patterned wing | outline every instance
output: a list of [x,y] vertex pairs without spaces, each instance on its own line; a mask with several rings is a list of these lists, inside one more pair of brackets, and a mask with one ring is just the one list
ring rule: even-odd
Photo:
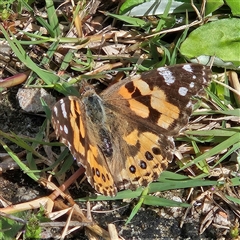
[[56,134],[60,141],[67,146],[74,157],[86,170],[86,175],[89,182],[96,190],[102,194],[112,196],[116,195],[117,191],[112,177],[103,157],[101,152],[98,149],[98,143],[94,139],[93,132],[89,132],[92,127],[87,127],[92,124],[86,121],[86,107],[80,99],[76,97],[67,97],[57,102],[53,108],[52,113],[52,124]]
[[114,196],[118,189],[134,189],[139,186],[145,186],[152,181],[158,178],[159,174],[164,170],[172,159],[172,152],[174,148],[173,136],[178,134],[187,123],[192,110],[192,104],[191,97],[200,94],[204,86],[208,84],[211,74],[209,68],[196,64],[186,64],[169,67],[163,67],[122,81],[107,88],[100,96],[91,91],[86,91],[81,98],[71,97],[60,100],[53,109],[52,121],[55,131],[61,142],[67,145],[74,157],[85,167],[88,180],[96,190],[102,194]]
[[198,64],[187,64],[170,67],[163,67],[123,81],[106,89],[101,95],[104,101],[105,109],[108,109],[106,116],[113,119],[107,119],[107,122],[111,122],[109,129],[109,133],[113,133],[111,137],[113,147],[113,161],[107,161],[116,185],[118,189],[134,189],[139,186],[145,186],[149,183],[158,178],[160,173],[167,167],[168,162],[172,160],[172,154],[174,147],[172,136],[179,134],[180,130],[184,128],[187,123],[192,111],[192,105],[191,97],[200,93],[210,80],[210,69]]
[[185,127],[192,112],[192,108],[193,104],[191,99],[192,97],[200,94],[210,81],[211,72],[208,67],[198,64],[181,64],[168,67],[162,67],[125,80],[106,89],[101,95],[106,102],[106,106],[114,111],[119,112],[124,115],[124,118],[133,119],[136,123],[144,126],[147,124],[149,129],[168,136],[175,136]]

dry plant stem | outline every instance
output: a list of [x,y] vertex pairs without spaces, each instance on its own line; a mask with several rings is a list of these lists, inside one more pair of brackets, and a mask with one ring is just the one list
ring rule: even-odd
[[203,2],[201,8],[201,13],[199,12],[197,8],[194,4],[193,0],[191,0],[191,4],[197,15],[200,21],[202,22],[203,17],[202,17],[204,14],[205,10],[206,0],[203,0]]
[[198,25],[202,22],[201,21],[197,21],[199,20],[195,21],[189,24],[187,24],[183,26],[178,27],[167,30],[165,30],[149,35],[144,38],[149,38],[159,35],[166,33],[175,32],[187,29],[188,28]]
[[68,229],[69,227],[69,223],[72,217],[72,215],[74,211],[74,206],[76,205],[73,205],[69,212],[67,213],[69,213],[68,216],[67,220],[62,233],[61,238],[62,239],[64,239],[67,234]]
[[[228,85],[227,86],[224,82],[223,84],[222,82],[215,79],[212,80],[220,85],[224,86],[224,87],[229,89],[230,90],[235,94],[239,96],[240,96],[240,91],[237,90],[233,88]],[[229,79],[231,82],[230,78]]]
[[207,214],[201,222],[200,228],[199,229],[199,233],[201,234],[212,224],[213,220],[213,215],[215,215],[215,214],[218,209],[218,207],[214,206]]
[[3,62],[1,61],[3,57],[0,55],[0,68],[3,68],[7,71],[13,75],[14,75],[18,74],[18,70],[17,72],[13,67],[7,65],[7,64],[4,60]]
[[[3,207],[9,207],[7,206],[12,205],[12,202],[9,201],[5,199],[1,196],[0,197],[0,202]],[[0,210],[1,210],[1,209],[0,208]]]
[[91,206],[89,200],[87,203],[87,218],[91,221],[93,221],[91,213]]
[[[215,192],[215,194],[219,197],[225,202],[229,205],[232,210],[237,216],[238,217],[240,217],[240,211],[238,207],[238,206],[235,205],[229,200],[225,197],[225,193],[223,193],[219,191]],[[227,190],[228,189],[227,193],[229,194],[227,195],[231,195],[236,198],[237,196],[233,194],[231,194],[232,192],[228,186]],[[226,211],[224,210],[223,210],[224,212]]]
[[[77,180],[77,178],[83,174],[85,170],[83,167],[81,167],[68,179],[67,180],[67,181],[59,187],[60,191],[64,192],[73,182]],[[57,190],[55,190],[49,197],[50,199],[55,200],[61,193]],[[69,200],[71,204],[75,204],[75,202],[68,197],[68,201]]]
[[36,199],[32,201],[27,202],[14,205],[3,208],[0,208],[0,211],[9,214],[13,214],[13,213],[25,211],[33,209],[37,209],[41,207],[41,206],[45,206],[47,212],[50,212],[52,209],[54,204],[52,200],[47,197],[41,197],[43,198]]
[[[47,212],[51,212],[53,208],[53,204],[56,209],[66,209],[70,207],[68,206],[61,201],[59,200],[52,201],[60,194],[57,190],[55,192],[48,197],[45,197],[31,201],[27,203],[23,203],[8,207],[1,209],[1,212],[7,213],[11,213],[32,209],[37,209],[41,206],[46,206],[46,210]],[[90,223],[93,225],[88,225],[87,227],[92,231],[105,239],[110,239],[108,232],[101,228],[97,225],[96,224],[92,224],[92,221],[86,218],[83,214],[81,210],[78,205],[77,206],[73,200],[69,202],[74,206],[74,211],[72,212],[72,216],[73,220],[76,220],[80,222]],[[78,178],[83,173],[83,169],[79,169],[74,176],[71,177],[60,187],[61,191],[65,190],[68,186]]]
[[166,30],[161,31],[150,35],[146,36],[146,38],[150,38],[158,35],[166,33],[179,31],[184,30],[188,28],[193,27],[193,26],[201,24],[203,22],[203,18],[202,17],[205,7],[205,3],[206,1],[204,0],[203,2],[201,14],[200,14],[198,10],[195,6],[192,0],[191,1],[192,7],[193,7],[199,19],[200,20],[197,20],[189,24],[187,24],[183,26],[178,27]]
[[[13,206],[9,206],[5,208],[2,208],[1,211],[7,213],[14,213],[16,212],[23,211],[31,209],[36,209],[40,207],[41,206],[46,206],[47,210],[47,212],[51,212],[54,203],[53,201],[60,195],[67,199],[72,206],[75,204],[74,200],[69,196],[65,195],[63,192],[65,189],[69,187],[69,185],[73,183],[79,176],[83,174],[84,170],[83,168],[79,168],[79,170],[75,172],[75,174],[70,177],[59,189],[60,190],[55,190],[49,197],[45,197],[24,203],[18,204]],[[49,183],[44,179],[40,179],[39,182],[45,186],[50,184],[54,189],[58,189],[57,188],[54,184]]]
[[104,71],[113,69],[114,68],[119,67],[123,65],[123,63],[119,62],[111,64],[109,63],[110,64],[105,64],[102,66],[92,71],[85,74],[86,75],[93,75]]
[[116,228],[114,224],[108,224],[108,229],[110,236],[111,240],[118,240],[119,239],[118,234]]
[[[43,227],[64,227],[66,224],[66,222],[43,222],[38,224],[40,225],[38,226]],[[85,222],[82,222],[81,223],[78,221],[70,221],[69,224],[70,227],[81,226],[86,226],[90,224]]]
[[136,40],[143,40],[146,38],[140,35],[135,36],[131,35],[131,33],[124,31],[117,32],[112,31],[114,32],[100,34],[96,35],[87,36],[89,39],[90,37],[90,42],[93,42],[102,41],[102,39],[106,40],[115,39],[116,36],[118,40],[118,42],[123,43],[136,43]]
[[[72,6],[74,7],[73,17],[74,15],[75,17],[74,21],[75,25],[78,35],[79,39],[80,38],[83,36],[82,31],[82,18],[80,18],[80,15],[82,15],[82,13],[76,13],[76,7]],[[78,2],[78,4],[81,4],[81,2]]]
[[0,211],[0,216],[3,217],[13,220],[16,222],[23,224],[26,224],[27,221],[22,219],[10,214],[6,214],[6,213]]
[[234,95],[235,98],[238,105],[240,105],[240,85],[237,73],[233,71],[229,71],[228,73],[229,79],[229,81],[231,85],[235,91],[233,91]]
[[[96,224],[92,222],[83,215],[81,210],[78,205],[76,205],[74,210],[75,210],[72,215],[72,220],[76,221],[83,222],[91,223],[91,225],[87,225],[86,227],[90,230],[92,231],[99,236],[100,236],[105,239],[110,240],[110,238],[109,233],[105,230],[101,228]],[[61,201],[60,200],[56,200],[58,201],[55,201],[55,207],[59,209],[65,209],[69,207]]]
[[182,228],[184,223],[185,219],[187,219],[187,216],[191,209],[192,211],[195,205],[199,201],[203,198],[209,195],[209,190],[208,190],[204,192],[199,196],[193,200],[190,204],[191,206],[187,208],[184,215],[181,220],[180,227],[181,228]]

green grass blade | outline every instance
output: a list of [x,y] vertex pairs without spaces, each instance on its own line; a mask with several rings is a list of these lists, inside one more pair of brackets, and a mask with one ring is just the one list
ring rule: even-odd
[[156,206],[169,207],[189,207],[192,205],[185,203],[179,202],[172,200],[167,199],[154,196],[148,195],[144,197],[143,205],[144,204],[152,206]]
[[144,201],[144,200],[148,193],[148,188],[145,188],[142,192],[142,194],[138,202],[134,207],[131,213],[126,222],[127,225],[133,218],[137,213],[141,207]]
[[54,6],[54,2],[51,0],[47,0],[45,1],[46,3],[46,7],[48,15],[49,27],[50,25],[51,33],[50,31],[51,36],[56,38],[60,37],[61,32],[60,31],[58,17],[56,13],[56,10]]
[[4,28],[0,24],[0,28],[4,36],[8,42],[13,51],[22,63],[23,63],[29,68],[33,71],[48,84],[52,84],[58,81],[59,77],[53,73],[49,72],[46,71],[40,68],[33,62],[25,51],[19,43],[17,39],[12,35],[12,39],[11,40]]
[[5,150],[13,160],[17,163],[20,168],[21,169],[31,178],[35,181],[38,181],[38,179],[34,173],[30,171],[32,170],[28,168],[18,157],[14,152],[13,154],[13,152],[0,138],[0,143],[3,147]]
[[239,142],[240,136],[240,132],[236,133],[230,137],[226,140],[214,147],[210,150],[209,151],[204,153],[200,156],[194,159],[194,160],[187,164],[179,170],[183,170],[189,167],[194,164],[197,164],[198,162],[210,157],[221,152],[225,149],[226,149]]

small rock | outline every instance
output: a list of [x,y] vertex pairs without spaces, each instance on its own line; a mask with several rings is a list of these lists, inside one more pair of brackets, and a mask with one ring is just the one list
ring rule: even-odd
[[41,97],[46,103],[49,106],[50,110],[55,103],[56,103],[56,99],[45,90],[46,89],[40,88],[21,88],[18,90],[17,97],[20,106],[24,111],[29,112],[37,113],[39,112],[43,112],[44,110],[40,100]]

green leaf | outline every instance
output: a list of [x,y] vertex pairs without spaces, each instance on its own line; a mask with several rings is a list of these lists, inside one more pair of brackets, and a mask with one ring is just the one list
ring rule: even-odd
[[145,0],[126,0],[121,6],[119,12],[120,14],[124,14],[131,9],[136,6],[145,2],[147,1]]
[[206,2],[206,6],[205,13],[207,15],[215,11],[220,8],[220,7],[224,5],[224,1],[222,0],[209,0]]
[[[146,1],[141,3],[136,6],[136,1],[130,0],[132,1],[126,1],[120,9],[120,13],[123,14],[130,16],[144,16],[155,15],[159,15],[163,14],[166,8],[170,1],[168,0],[164,0],[158,1],[154,0]],[[173,0],[170,8],[169,13],[185,13],[186,11],[190,12],[194,12],[195,11],[192,6],[191,4],[191,0],[180,1],[174,0]],[[195,4],[195,6],[199,9],[201,8],[200,4]]]
[[29,68],[33,71],[41,78],[45,81],[46,84],[51,84],[57,82],[59,78],[57,75],[52,72],[49,72],[42,69],[37,66],[31,59],[25,51],[17,39],[12,35],[11,34],[11,39],[5,29],[0,24],[0,28],[3,34],[10,46],[13,51],[22,63],[23,63]]
[[198,162],[210,157],[216,154],[220,154],[218,153],[221,152],[226,149],[239,142],[240,136],[240,132],[236,132],[235,134],[230,137],[226,140],[222,142],[208,151],[204,153],[200,156],[194,159],[194,160],[187,164],[179,170],[183,170],[189,167],[194,164],[197,164]]
[[236,0],[225,0],[226,4],[230,7],[231,11],[234,16],[240,16],[240,2]]
[[59,92],[60,92],[66,96],[72,96],[72,95],[76,96],[80,96],[80,94],[75,87],[74,87],[70,84],[66,82],[62,82],[64,83],[57,83],[54,85],[54,89]]
[[[200,62],[206,64],[209,60],[209,56],[214,58],[214,65],[222,67],[233,68],[238,68],[240,65],[239,51],[240,47],[240,19],[233,18],[231,19],[224,19],[215,21],[204,25],[194,30],[184,42],[181,46],[180,51],[182,55],[189,59]],[[206,61],[205,63],[202,61]]]
[[[200,161],[196,164],[199,169],[204,173],[208,175],[210,171],[209,172],[209,167],[206,161],[206,159],[202,159],[204,160]],[[196,153],[197,156],[200,156],[201,154],[200,150],[197,145],[195,141],[192,141],[193,148],[195,153]]]
[[156,182],[154,182],[149,185],[149,189],[148,191],[149,193],[153,193],[162,191],[166,191],[174,189],[179,189],[196,187],[203,186],[210,186],[217,185],[217,181],[206,180],[198,178],[192,179],[185,176],[181,176],[180,174],[180,179],[174,179],[173,175],[174,174],[167,171],[165,171],[161,173],[161,174],[158,181]]
[[59,26],[58,18],[57,13],[57,12],[54,6],[54,2],[51,0],[46,0],[46,8],[48,15],[49,24],[51,29],[51,33],[54,33],[51,36],[56,38],[60,36],[61,32]]
[[131,213],[126,222],[127,225],[133,218],[137,213],[141,207],[144,201],[145,197],[146,197],[148,192],[148,188],[145,188],[143,191],[141,196],[138,202],[133,209]]
[[[213,167],[212,165],[212,168],[216,167],[224,160],[228,157],[230,156],[239,149],[240,149],[240,142],[239,142],[235,144],[219,159],[214,165]],[[238,183],[239,185],[239,182]]]
[[172,207],[189,207],[192,205],[185,203],[179,202],[172,200],[161,198],[154,196],[148,195],[144,197],[144,199],[143,203],[147,205],[155,206]]
[[240,199],[232,197],[232,196],[225,195],[226,198],[231,201],[239,205],[240,203]]
[[129,16],[125,16],[121,15],[113,14],[106,12],[105,11],[105,15],[110,16],[117,19],[121,21],[123,21],[127,23],[132,25],[133,26],[141,27],[145,27],[145,26],[147,23],[145,21],[138,18],[134,18]]
[[25,235],[24,233],[26,239],[40,239],[41,230],[42,230],[40,226],[40,223],[36,215],[35,217],[34,213],[28,221],[26,225],[25,231]]
[[0,239],[8,240],[17,239],[15,238],[17,234],[22,228],[24,224],[19,223],[14,220],[8,218],[2,217],[0,219]]
[[[38,181],[38,177],[36,176],[39,174],[34,174],[28,166],[24,164],[12,150],[0,139],[0,145],[2,145],[2,146],[9,155],[17,164],[27,175],[33,179],[33,180]],[[19,137],[17,135],[11,134],[15,137],[11,137],[9,134],[3,133],[5,132],[0,131],[0,135],[6,138],[27,150],[40,157],[40,154],[37,152],[30,146]]]

